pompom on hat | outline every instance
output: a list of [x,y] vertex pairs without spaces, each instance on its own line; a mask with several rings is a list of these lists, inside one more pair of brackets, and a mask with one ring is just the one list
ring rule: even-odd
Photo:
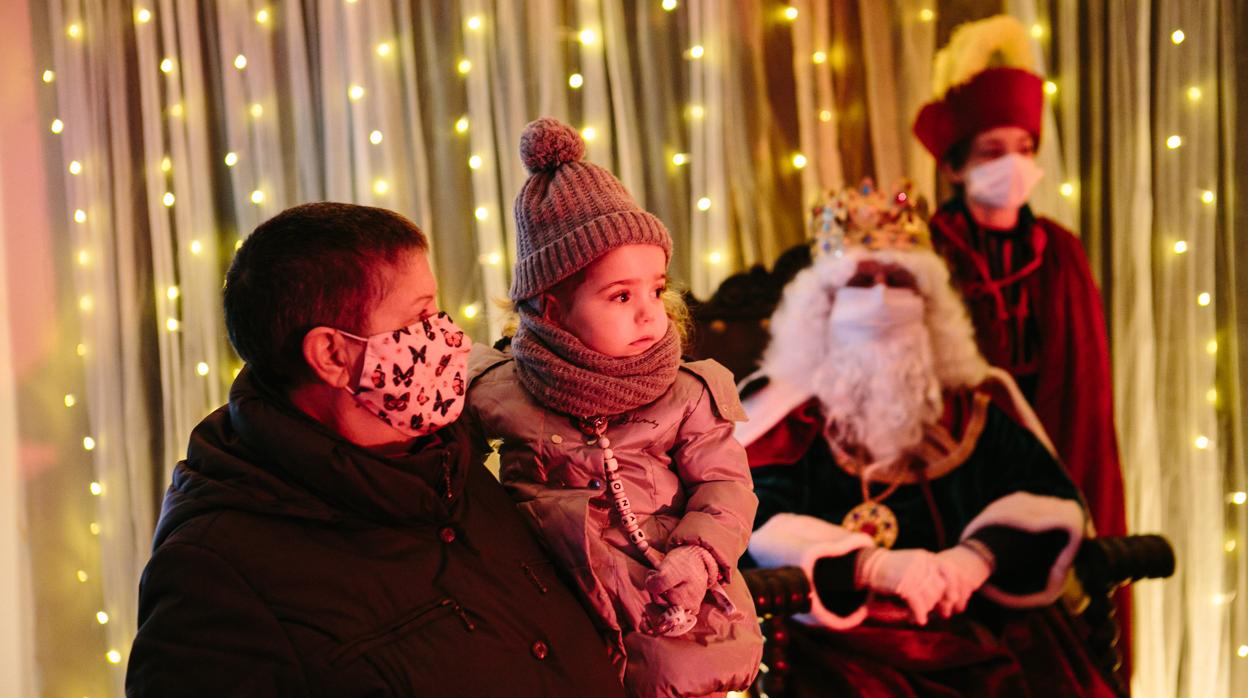
[[957,27],[946,47],[937,54],[933,71],[934,100],[923,106],[914,122],[913,132],[926,149],[939,161],[958,143],[986,130],[1002,126],[1017,126],[1029,132],[1038,142],[1041,131],[1044,98],[1042,78],[1035,73],[1034,60],[1026,30],[1015,18],[1003,14]]
[[667,229],[657,217],[639,207],[624,186],[606,169],[583,160],[586,145],[575,129],[555,119],[547,117],[528,123],[520,139],[520,156],[530,176],[521,188],[514,203],[517,243],[517,260],[509,296],[514,302],[532,298],[579,271],[610,250],[631,244],[651,244],[661,247],[670,261],[672,242]]

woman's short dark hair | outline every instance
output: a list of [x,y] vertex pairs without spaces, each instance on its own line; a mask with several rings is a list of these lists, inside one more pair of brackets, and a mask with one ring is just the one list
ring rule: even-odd
[[942,159],[944,163],[955,172],[962,170],[968,161],[970,156],[971,148],[973,137],[969,137],[959,141],[948,149]]
[[302,341],[307,332],[317,326],[330,326],[361,335],[365,322],[386,290],[388,268],[397,265],[405,254],[428,249],[428,240],[419,228],[404,216],[384,209],[343,203],[322,202],[296,206],[282,212],[257,227],[238,250],[227,273],[224,291],[224,313],[229,339],[240,357],[264,380],[285,388],[309,376],[302,354]]

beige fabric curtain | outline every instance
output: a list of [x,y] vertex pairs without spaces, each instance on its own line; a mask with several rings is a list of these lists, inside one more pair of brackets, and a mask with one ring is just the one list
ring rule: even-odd
[[1177,579],[1137,587],[1137,695],[1218,696],[1248,681],[1245,551],[1246,514],[1233,492],[1245,490],[1242,281],[1244,205],[1236,190],[1248,153],[1236,132],[1246,10],[1235,0],[1170,0],[1118,3],[1017,0],[432,0],[135,0],[28,1],[32,68],[24,75],[42,128],[50,230],[36,232],[56,257],[48,262],[4,260],[44,271],[55,336],[32,369],[0,352],[0,375],[14,375],[21,473],[42,454],[22,493],[34,529],[36,685],[47,694],[119,695],[138,588],[161,493],[195,423],[224,401],[238,362],[225,340],[219,308],[221,279],[237,243],[262,220],[295,203],[326,198],[382,206],[407,214],[430,234],[443,305],[480,342],[498,337],[514,251],[511,200],[526,175],[517,156],[518,133],[531,118],[552,114],[584,130],[590,159],[612,169],[674,235],[673,277],[703,297],[734,271],[772,260],[805,237],[805,213],[820,191],[874,177],[882,183],[906,175],[934,202],[940,189],[934,163],[910,135],[910,119],[929,97],[931,57],[957,23],[1008,10],[1034,26],[1035,50],[1054,85],[1040,158],[1046,173],[1035,207],[1080,231],[1107,299],[1118,413],[1132,526],[1169,535],[1181,559]]

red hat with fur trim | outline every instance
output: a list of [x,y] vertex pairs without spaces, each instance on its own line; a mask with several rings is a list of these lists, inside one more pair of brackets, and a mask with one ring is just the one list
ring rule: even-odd
[[927,150],[938,160],[942,160],[952,147],[964,140],[984,131],[1001,126],[1017,126],[1031,133],[1038,142],[1041,131],[1044,100],[1042,78],[1033,71],[1034,58],[1030,41],[1022,25],[1012,17],[1001,15],[961,26],[954,32],[948,45],[937,54],[933,75],[936,98],[922,107],[913,125],[913,132]]

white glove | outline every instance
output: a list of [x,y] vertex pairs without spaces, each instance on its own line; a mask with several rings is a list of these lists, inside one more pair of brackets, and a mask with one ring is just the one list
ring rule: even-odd
[[917,624],[925,626],[930,611],[944,596],[946,583],[936,562],[936,555],[924,549],[891,550],[882,548],[869,548],[861,551],[856,564],[855,575],[856,586],[887,594],[898,596],[906,601]]
[[710,552],[698,545],[683,545],[670,550],[657,569],[649,572],[645,583],[647,591],[658,601],[697,613],[709,587],[718,575],[718,566]]
[[971,548],[969,544],[963,543],[935,554],[935,559],[941,575],[945,582],[945,590],[940,600],[940,615],[947,618],[964,611],[971,596],[986,582],[993,570],[990,553],[985,549],[981,551]]

